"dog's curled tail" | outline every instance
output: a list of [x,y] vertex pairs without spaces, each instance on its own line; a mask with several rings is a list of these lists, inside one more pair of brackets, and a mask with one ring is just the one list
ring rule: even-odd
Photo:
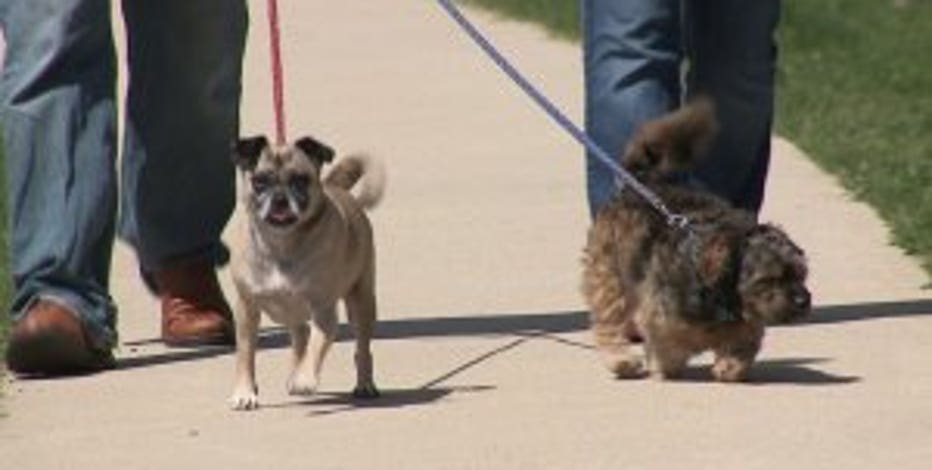
[[350,191],[356,183],[361,181],[361,187],[354,194],[355,198],[363,208],[368,209],[374,208],[381,200],[384,193],[386,176],[384,168],[380,161],[366,154],[352,154],[340,159],[327,175],[325,179],[325,184],[335,186]]
[[689,169],[705,154],[718,132],[718,123],[716,119],[714,103],[707,97],[701,96],[692,100],[682,108],[660,118],[644,123],[637,131],[625,150],[622,162],[627,169],[642,176],[661,176]]

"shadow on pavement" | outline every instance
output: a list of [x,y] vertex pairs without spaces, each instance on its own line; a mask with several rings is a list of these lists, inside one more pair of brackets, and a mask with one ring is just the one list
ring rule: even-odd
[[[587,329],[587,314],[583,312],[559,312],[546,314],[522,314],[480,315],[468,317],[450,317],[395,319],[381,321],[377,324],[375,337],[384,340],[431,337],[546,334],[567,333]],[[123,354],[118,360],[118,369],[128,369],[204,359],[232,353],[233,349],[229,347],[208,347],[195,349],[174,349],[150,355],[128,356]],[[260,332],[259,349],[271,349],[284,348],[290,345],[289,335],[285,329],[280,327],[265,328]],[[133,353],[137,348],[161,345],[162,341],[158,337],[124,342],[123,346]],[[342,341],[353,338],[352,332],[346,325],[341,325],[337,339]]]
[[[134,356],[125,356],[117,358],[116,370],[124,370],[170,364],[180,362],[185,362],[211,358],[224,355],[230,354],[234,352],[234,348],[230,346],[210,346],[194,349],[173,349],[153,354]],[[160,340],[149,344],[161,344]]]
[[[388,340],[433,337],[508,335],[540,337],[591,350],[591,345],[576,342],[553,335],[585,330],[588,326],[587,312],[569,311],[565,312],[526,314],[480,315],[464,317],[448,317],[393,319],[380,321],[376,329],[376,339]],[[863,303],[814,307],[813,315],[805,322],[791,326],[798,327],[813,324],[826,324],[912,316],[932,315],[932,299],[917,299],[908,301]],[[118,369],[128,369],[210,358],[231,353],[232,347],[212,347],[203,349],[180,349],[149,355],[122,357],[118,359]],[[801,366],[773,365],[761,364],[757,365],[763,381],[778,382],[818,382],[820,378],[807,373]],[[288,332],[280,327],[262,329],[259,342],[260,348],[266,349],[287,347],[290,343]],[[124,343],[131,351],[138,347],[161,344],[160,339],[144,339]],[[352,331],[342,324],[339,333],[339,340],[352,339]]]
[[932,299],[916,299],[916,300],[835,305],[814,307],[811,318],[799,325],[837,323],[886,318],[893,318],[915,316],[932,315]]
[[339,394],[323,393],[306,400],[262,406],[268,408],[281,408],[299,406],[312,406],[318,409],[309,412],[309,416],[324,416],[363,409],[384,408],[397,408],[428,404],[439,400],[455,392],[468,392],[472,393],[493,390],[494,386],[483,385],[473,386],[438,386],[442,383],[463,372],[517,347],[530,340],[531,336],[519,338],[506,344],[495,348],[463,363],[413,389],[396,389],[382,390],[379,399],[359,399],[348,393]]
[[763,360],[756,363],[752,368],[749,375],[751,384],[784,384],[807,385],[821,385],[848,384],[860,381],[860,377],[831,374],[817,369],[807,367],[808,364],[823,363],[828,359],[804,358],[806,359],[787,359]]
[[309,412],[309,416],[318,417],[363,409],[384,408],[397,408],[421,405],[432,403],[444,398],[454,392],[468,392],[472,393],[493,390],[494,386],[483,385],[475,386],[437,386],[463,372],[521,345],[532,338],[523,337],[516,340],[495,348],[461,364],[416,388],[412,389],[396,389],[382,390],[380,398],[372,399],[359,399],[348,393],[339,394],[327,393],[320,394],[307,400],[262,406],[269,408],[281,408],[299,406],[312,406],[318,409]]
[[426,405],[439,401],[454,393],[475,393],[494,390],[494,386],[458,386],[454,387],[421,388],[411,389],[394,389],[382,390],[381,397],[374,399],[356,399],[349,393],[322,393],[312,398],[298,401],[277,404],[261,405],[266,408],[314,407],[313,411],[309,411],[308,416],[319,417],[360,410],[399,408]]
[[[380,320],[376,326],[375,337],[384,340],[432,337],[504,335],[538,334],[545,333],[553,334],[580,331],[588,328],[588,316],[586,312],[575,311],[540,314],[519,314],[479,315],[467,317],[440,317]],[[286,347],[290,342],[287,331],[276,327],[263,330],[259,343],[261,348],[275,348]],[[340,327],[338,339],[342,341],[353,338],[352,330],[345,324]]]
[[495,348],[487,352],[482,354],[475,358],[465,362],[449,371],[444,373],[437,377],[428,381],[419,388],[424,389],[428,389],[437,385],[463,372],[506,352],[519,346],[533,338],[529,336],[517,339],[506,344]]
[[[380,320],[376,326],[376,339],[401,339],[417,337],[471,336],[480,335],[515,334],[526,332],[555,333],[564,333],[585,330],[588,326],[587,313],[579,311],[538,314],[518,314],[480,315],[465,317],[436,317]],[[280,327],[263,328],[260,334],[260,348],[278,348],[287,346],[289,342],[287,331]],[[149,346],[163,343],[157,337],[124,342],[125,347]],[[346,325],[341,324],[338,336],[338,340],[345,340],[352,337],[352,332]]]
[[[765,359],[755,362],[749,373],[748,380],[744,385],[777,385],[781,384],[790,385],[838,385],[855,383],[861,380],[860,377],[836,375],[812,368],[807,365],[828,362],[826,358],[792,358],[788,359]],[[681,380],[689,382],[713,382],[710,366],[692,367],[686,370]]]

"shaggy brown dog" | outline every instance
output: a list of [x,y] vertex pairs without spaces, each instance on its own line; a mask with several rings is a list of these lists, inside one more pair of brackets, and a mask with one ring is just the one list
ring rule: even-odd
[[[715,353],[713,376],[720,381],[743,381],[761,346],[765,325],[792,321],[810,313],[810,294],[805,285],[807,270],[804,253],[778,227],[757,223],[754,215],[734,208],[716,196],[674,182],[678,173],[689,168],[712,140],[716,127],[711,103],[701,99],[676,112],[643,125],[627,149],[622,162],[675,212],[687,216],[692,223],[690,231],[670,227],[661,215],[631,191],[623,191],[598,214],[589,234],[584,254],[582,291],[591,311],[591,324],[598,350],[608,368],[620,378],[640,377],[646,373],[658,378],[676,378],[691,357],[710,348]],[[646,364],[628,350],[635,326],[644,339]]]

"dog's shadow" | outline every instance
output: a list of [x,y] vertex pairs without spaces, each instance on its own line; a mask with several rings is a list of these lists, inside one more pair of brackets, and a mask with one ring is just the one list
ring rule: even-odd
[[[810,367],[809,365],[827,362],[829,359],[819,358],[791,358],[787,359],[766,359],[755,362],[749,371],[747,380],[743,383],[749,385],[802,385],[806,386],[825,385],[839,385],[855,383],[860,381],[860,377],[833,374]],[[713,382],[710,365],[690,367],[677,380],[687,382]]]
[[391,389],[383,390],[378,398],[366,399],[356,398],[350,393],[323,392],[306,399],[270,404],[262,404],[263,408],[278,408],[309,407],[313,408],[307,415],[313,417],[319,417],[360,410],[384,409],[412,407],[430,404],[440,401],[455,393],[476,393],[493,390],[495,386],[478,385],[476,386],[426,387],[411,389]]
[[811,316],[806,321],[793,326],[804,326],[808,324],[827,324],[897,318],[925,316],[932,315],[932,299],[912,299],[908,300],[885,302],[870,302],[846,304],[839,304],[819,306],[814,308]]

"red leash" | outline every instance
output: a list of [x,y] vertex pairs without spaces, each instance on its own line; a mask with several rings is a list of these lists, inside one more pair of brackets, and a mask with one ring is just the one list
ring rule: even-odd
[[277,0],[268,0],[268,15],[270,30],[271,62],[273,81],[273,102],[275,114],[276,130],[276,142],[280,145],[286,144],[286,136],[284,104],[284,94],[283,71],[280,47],[280,35],[277,4]]

